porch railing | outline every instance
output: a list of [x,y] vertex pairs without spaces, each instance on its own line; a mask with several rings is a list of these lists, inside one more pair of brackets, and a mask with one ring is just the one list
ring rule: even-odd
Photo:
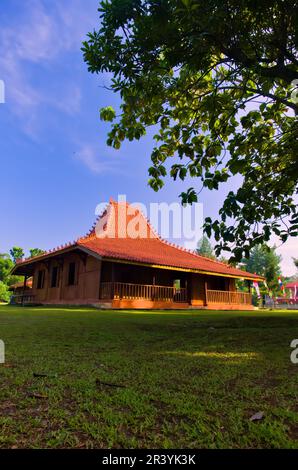
[[178,302],[187,302],[187,288],[182,288],[178,289],[173,287],[166,286],[138,284],[115,282],[102,282],[100,289],[100,299],[139,299],[159,301]]
[[211,290],[207,290],[207,303],[230,304],[242,304],[251,305],[252,301],[252,295],[249,293],[240,292],[236,291],[229,291]]
[[14,294],[11,296],[10,303],[10,304],[14,304],[21,305],[27,304],[34,303],[35,297],[34,295],[30,294]]

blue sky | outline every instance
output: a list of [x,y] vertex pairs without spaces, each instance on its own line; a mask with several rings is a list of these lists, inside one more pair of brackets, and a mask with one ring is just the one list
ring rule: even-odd
[[[94,211],[97,204],[120,194],[126,194],[129,201],[140,201],[144,203],[179,201],[178,194],[189,185],[170,181],[159,193],[154,193],[147,185],[152,139],[151,134],[139,142],[125,143],[118,152],[105,145],[108,126],[99,120],[99,108],[110,104],[117,106],[117,98],[101,86],[108,84],[108,76],[94,76],[87,72],[80,48],[87,32],[99,26],[98,0],[11,0],[2,0],[0,8],[0,46],[0,78],[5,84],[5,103],[0,105],[0,148],[1,170],[0,197],[1,228],[0,235],[0,252],[8,251],[13,245],[23,246],[26,250],[33,247],[47,249],[72,240],[87,232],[95,219]],[[204,215],[215,216],[230,185],[212,193],[207,191],[201,195],[201,201],[204,205]],[[295,271],[290,258],[297,252],[297,242],[293,239],[278,250],[283,256],[283,273],[292,275]]]

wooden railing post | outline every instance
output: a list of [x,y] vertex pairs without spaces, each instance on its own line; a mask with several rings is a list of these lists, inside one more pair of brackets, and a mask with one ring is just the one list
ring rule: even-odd
[[208,294],[207,281],[204,282],[205,299],[205,305],[207,306],[209,301]]

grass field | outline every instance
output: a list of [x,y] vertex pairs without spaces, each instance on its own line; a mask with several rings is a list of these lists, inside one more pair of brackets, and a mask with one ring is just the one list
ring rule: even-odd
[[[23,308],[0,306],[0,337],[6,344],[6,364],[0,364],[0,448],[27,447],[132,448],[247,448],[298,447],[298,366],[290,362],[290,342],[298,336],[298,312],[139,312],[102,312],[90,309],[77,309]],[[250,421],[250,417],[261,410],[265,417],[259,421]]]

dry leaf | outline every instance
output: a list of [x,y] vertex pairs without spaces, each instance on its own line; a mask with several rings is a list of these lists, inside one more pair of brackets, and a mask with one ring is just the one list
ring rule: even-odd
[[250,417],[250,421],[258,421],[263,419],[264,417],[264,413],[262,412],[258,412],[256,413]]
[[46,399],[47,397],[48,396],[37,393],[29,393],[29,397],[33,398],[42,399]]

